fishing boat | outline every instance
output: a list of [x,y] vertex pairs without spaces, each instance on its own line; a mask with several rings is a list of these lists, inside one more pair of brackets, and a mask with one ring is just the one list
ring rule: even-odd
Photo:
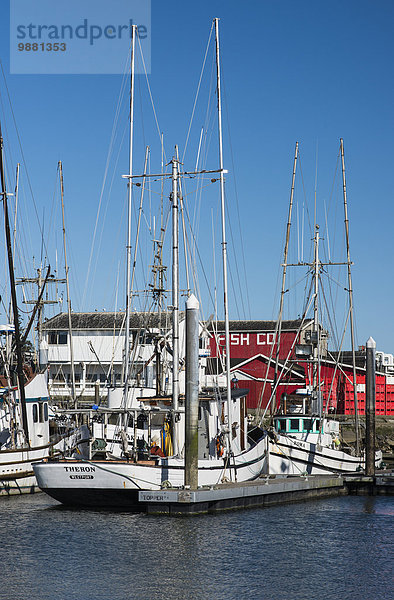
[[[298,143],[296,144],[283,265],[282,288],[278,322],[276,333],[276,359],[272,356],[272,391],[268,406],[271,410],[269,434],[269,455],[267,461],[267,472],[273,475],[317,475],[331,473],[345,473],[365,470],[365,453],[361,451],[358,414],[357,381],[355,358],[352,281],[349,242],[349,230],[343,140],[340,139],[340,153],[342,168],[343,201],[345,220],[346,262],[323,261],[319,253],[321,240],[319,224],[315,224],[313,236],[313,259],[309,262],[288,263],[290,231],[298,150]],[[334,388],[335,374],[341,372],[341,353],[345,332],[342,333],[340,348],[336,355],[329,352],[327,340],[330,335],[320,322],[321,294],[325,299],[325,310],[327,306],[326,294],[321,293],[323,275],[329,267],[344,265],[347,271],[347,288],[349,300],[345,324],[349,322],[353,361],[353,385],[355,413],[356,446],[347,447],[341,438],[339,421],[333,417],[334,403],[331,398],[338,390]],[[307,267],[310,275],[309,289],[298,333],[285,361],[278,361],[284,295],[286,291],[286,274],[288,266]],[[299,382],[291,381],[291,373],[294,368],[304,373],[304,386],[300,389]],[[278,403],[277,394],[279,382],[286,382],[286,377],[289,382],[287,393],[282,393]],[[379,450],[375,455],[375,464],[378,468],[382,461],[382,454]],[[327,365],[333,370],[334,376],[326,379]],[[308,320],[308,311],[313,313]]]
[[[204,172],[219,174],[222,222],[222,247],[225,326],[226,332],[225,379],[224,386],[204,387],[200,377],[199,354],[199,339],[202,327],[198,318],[199,304],[194,294],[189,294],[186,304],[186,334],[180,343],[179,302],[179,245],[178,241],[179,181],[185,173],[181,172],[177,149],[171,163],[172,245],[172,317],[170,350],[172,369],[170,394],[152,394],[152,383],[139,393],[137,387],[130,385],[130,359],[132,354],[129,337],[130,293],[130,233],[127,237],[126,309],[123,389],[110,389],[108,412],[118,415],[115,430],[108,428],[109,417],[107,411],[98,409],[92,430],[97,432],[103,424],[101,443],[95,445],[97,438],[89,446],[87,455],[74,453],[73,457],[35,463],[34,469],[40,488],[58,501],[71,505],[140,510],[139,492],[172,488],[193,488],[253,480],[263,472],[266,466],[267,436],[259,427],[249,433],[246,405],[246,390],[231,389],[227,275],[227,255],[225,235],[224,177],[222,139],[220,69],[218,19],[215,19],[217,79],[219,154],[219,169]],[[147,174],[137,175],[132,173],[133,110],[135,42],[137,31],[134,25],[132,31],[130,136],[129,187],[129,224],[131,212],[131,183],[149,178]],[[108,451],[106,428],[113,438],[112,452]],[[186,363],[183,394],[180,384],[180,375]],[[158,441],[166,433],[167,443]],[[186,174],[192,177],[198,174],[197,170]]]
[[[3,139],[0,126],[0,171],[5,230],[12,312],[12,324],[8,323],[0,327],[0,364],[1,368],[0,385],[0,496],[39,491],[32,466],[33,462],[49,456],[57,444],[63,447],[68,435],[51,440],[49,424],[49,400],[46,371],[34,372],[24,359],[22,343],[26,338],[28,330],[21,337],[19,313],[18,309],[14,273],[13,250],[10,231],[7,193],[5,179],[3,155]],[[31,325],[35,313],[35,309],[30,320]]]

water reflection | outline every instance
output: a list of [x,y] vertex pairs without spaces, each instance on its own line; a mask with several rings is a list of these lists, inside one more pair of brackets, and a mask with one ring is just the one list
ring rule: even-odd
[[121,513],[57,510],[54,501],[41,494],[24,498],[4,499],[0,516],[2,536],[2,559],[0,599],[19,600],[26,598],[33,600],[61,599],[74,600],[160,600],[241,599],[245,598],[285,600],[323,600],[386,599],[392,597],[392,518],[393,502],[391,498],[346,497],[261,509],[205,516],[172,518]]

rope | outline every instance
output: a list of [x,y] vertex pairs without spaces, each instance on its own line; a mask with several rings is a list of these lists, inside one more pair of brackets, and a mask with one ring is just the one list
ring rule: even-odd
[[208,52],[209,47],[212,35],[214,25],[212,21],[211,28],[206,48],[202,67],[196,93],[191,116],[185,144],[184,152],[183,153],[181,162],[183,163],[185,156],[189,139],[191,129],[194,117],[195,110],[197,102],[201,84],[204,71]]

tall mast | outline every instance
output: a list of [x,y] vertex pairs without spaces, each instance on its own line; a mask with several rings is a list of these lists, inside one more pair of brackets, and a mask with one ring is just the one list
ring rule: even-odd
[[16,169],[16,174],[15,195],[15,211],[14,220],[13,241],[13,255],[15,255],[16,236],[17,226],[17,221],[18,203],[19,183],[20,167],[20,163],[18,163]]
[[359,454],[360,449],[359,428],[358,409],[357,386],[356,373],[355,354],[354,331],[353,304],[353,294],[351,270],[350,250],[349,233],[349,226],[347,204],[346,177],[345,176],[344,148],[343,140],[341,137],[340,142],[340,148],[342,167],[343,197],[344,201],[345,232],[346,238],[347,260],[348,280],[349,302],[351,337],[353,371],[353,385],[354,395],[355,417],[356,441],[356,453]]
[[224,305],[226,357],[226,374],[227,396],[227,408],[229,435],[228,438],[230,450],[231,448],[231,427],[232,423],[231,408],[231,392],[230,369],[230,343],[229,324],[228,301],[227,261],[227,249],[225,219],[225,201],[224,182],[223,159],[222,121],[221,94],[220,65],[219,38],[219,19],[215,18],[216,59],[217,75],[217,102],[219,150],[220,185],[221,207],[222,231],[222,250],[223,272],[223,283]]
[[60,160],[58,164],[59,168],[60,182],[61,195],[62,217],[63,239],[64,253],[65,269],[66,289],[67,299],[68,315],[69,337],[70,360],[71,366],[71,396],[74,404],[74,408],[77,409],[77,404],[75,380],[75,373],[73,349],[72,334],[71,302],[69,283],[69,270],[67,261],[66,244],[65,218],[64,209],[64,189],[63,178],[62,163]]
[[[132,204],[132,178],[128,178],[128,211],[127,232],[126,255],[126,305],[125,310],[126,314],[125,333],[124,358],[124,403],[127,404],[128,388],[130,353],[130,281],[131,277],[130,273],[131,269],[131,226]],[[133,140],[134,108],[135,50],[135,42],[137,29],[136,25],[132,25],[131,73],[130,84],[130,113],[129,136],[129,173],[132,177],[133,169]]]
[[[281,334],[282,326],[283,310],[285,290],[287,269],[288,251],[289,247],[290,233],[291,225],[295,183],[296,169],[298,154],[298,142],[296,142],[293,169],[291,189],[289,206],[288,219],[286,231],[286,238],[284,252],[282,279],[279,314],[278,319],[278,331],[276,343],[276,358],[275,363],[274,386],[275,388],[278,376],[279,358]],[[275,410],[272,399],[271,404],[271,412],[272,414]]]
[[173,357],[172,391],[173,399],[174,423],[174,433],[173,438],[174,454],[178,454],[177,417],[177,413],[179,406],[179,221],[178,198],[178,161],[177,157],[178,153],[176,147],[175,155],[172,160],[172,240],[173,246],[172,259],[172,335]]
[[315,411],[321,415],[322,409],[320,398],[320,352],[319,319],[319,270],[320,266],[319,257],[319,225],[315,224],[314,255],[313,267],[314,271],[313,275],[314,285],[314,311],[313,330],[315,334],[315,338],[313,341],[313,392],[316,396],[316,400]]
[[4,211],[4,217],[6,240],[9,272],[11,293],[11,298],[14,321],[17,362],[17,374],[21,409],[22,423],[27,445],[30,446],[25,396],[23,365],[19,320],[19,316],[17,304],[14,270],[11,235],[10,228],[5,177],[3,157],[3,140],[0,124],[0,173]]

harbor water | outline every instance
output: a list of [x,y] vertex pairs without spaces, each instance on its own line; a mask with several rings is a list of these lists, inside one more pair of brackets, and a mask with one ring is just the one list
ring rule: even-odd
[[1,541],[0,600],[165,600],[226,600],[247,598],[271,600],[387,600],[393,597],[394,502],[392,497],[343,497],[258,509],[192,517],[171,517],[65,509],[44,494],[1,499]]

